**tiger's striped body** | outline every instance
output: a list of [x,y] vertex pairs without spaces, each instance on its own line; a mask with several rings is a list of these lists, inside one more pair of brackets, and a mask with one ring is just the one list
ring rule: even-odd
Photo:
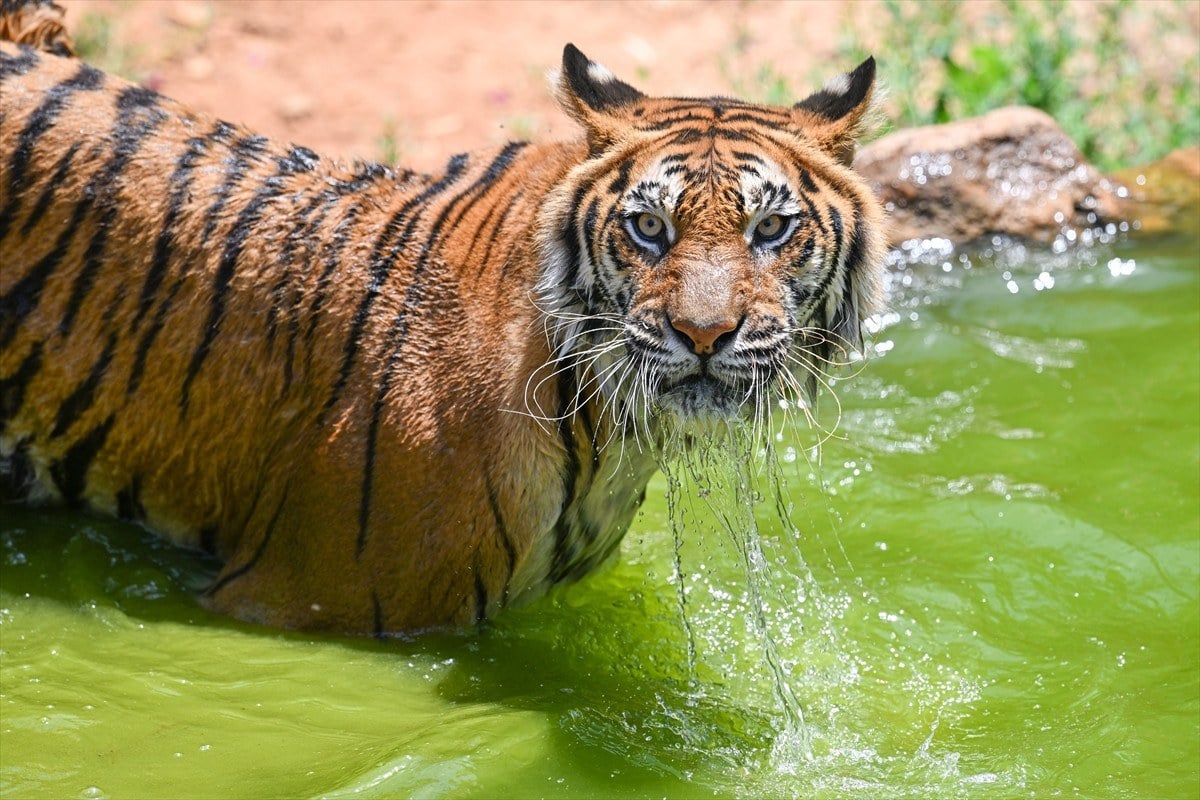
[[[339,166],[303,148],[279,145],[67,59],[0,42],[0,491],[17,500],[63,503],[115,514],[221,557],[226,565],[206,595],[211,606],[243,618],[286,627],[377,633],[470,623],[585,573],[608,557],[628,529],[669,429],[735,419],[745,404],[760,406],[805,318],[829,336],[854,337],[878,276],[879,209],[841,162],[854,126],[807,109],[770,109],[724,100],[679,101],[646,99],[568,47],[559,94],[590,135],[577,143],[522,144],[452,157],[441,172],[424,176],[368,164]],[[785,270],[745,241],[747,201],[759,215],[786,209],[805,256]],[[627,225],[649,214],[674,227],[676,239],[653,254]],[[811,118],[814,136],[807,141],[780,129]]]

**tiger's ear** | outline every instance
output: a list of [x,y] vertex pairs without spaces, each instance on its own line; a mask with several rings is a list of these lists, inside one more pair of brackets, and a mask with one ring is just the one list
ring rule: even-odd
[[793,106],[793,119],[801,135],[813,140],[844,165],[849,166],[854,157],[857,140],[869,123],[874,89],[876,66],[874,57],[869,57],[850,73],[836,76],[821,89]]
[[641,92],[620,80],[603,65],[590,60],[571,43],[564,47],[562,67],[554,82],[556,98],[563,109],[586,128],[590,152],[595,156],[621,137],[621,132],[631,126],[622,112],[645,97]]

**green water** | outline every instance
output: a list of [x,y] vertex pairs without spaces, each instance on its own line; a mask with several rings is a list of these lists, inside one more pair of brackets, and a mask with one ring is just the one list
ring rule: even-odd
[[[856,379],[837,385],[843,406],[837,433],[814,459],[811,433],[788,428],[777,443],[784,497],[776,503],[771,478],[759,474],[744,489],[730,476],[673,491],[659,478],[616,566],[474,633],[403,642],[350,641],[279,633],[215,618],[195,606],[189,588],[206,580],[211,568],[126,526],[59,512],[0,509],[0,788],[3,797],[740,797],[1194,798],[1200,795],[1200,240],[1193,234],[1067,252],[931,253],[895,273],[893,313],[874,336],[876,352]],[[762,557],[755,581],[764,624],[756,624],[738,536],[757,526]],[[795,697],[805,725],[788,736],[782,698]],[[770,646],[787,680],[781,693],[765,660]],[[826,401],[820,422],[831,428],[838,410]],[[757,492],[766,496],[751,513],[740,501]]]

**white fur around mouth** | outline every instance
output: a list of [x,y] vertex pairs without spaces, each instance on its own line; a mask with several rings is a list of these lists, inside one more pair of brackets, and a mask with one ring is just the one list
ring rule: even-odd
[[658,394],[657,403],[662,410],[687,420],[708,418],[721,419],[731,419],[739,416],[743,408],[746,393],[710,375],[691,375],[664,387]]

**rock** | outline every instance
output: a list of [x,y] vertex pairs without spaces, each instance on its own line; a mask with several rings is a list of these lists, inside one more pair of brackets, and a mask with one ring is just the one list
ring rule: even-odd
[[1200,146],[1175,150],[1160,160],[1144,166],[1120,171],[1113,178],[1128,188],[1130,198],[1128,215],[1138,220],[1142,232],[1155,233],[1184,229],[1200,230]]
[[939,237],[962,243],[995,233],[1050,243],[1067,228],[1092,228],[1125,218],[1121,189],[1086,162],[1072,141],[1049,115],[1029,107],[1008,107],[960,122],[901,130],[862,148],[855,161],[854,168],[871,183],[890,214],[892,245],[911,239]]

